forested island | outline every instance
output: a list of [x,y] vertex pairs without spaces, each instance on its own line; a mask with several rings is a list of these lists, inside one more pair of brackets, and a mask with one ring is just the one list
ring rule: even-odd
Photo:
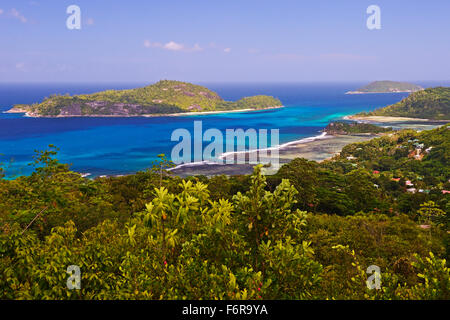
[[335,121],[337,122],[332,122],[325,127],[323,131],[327,133],[327,134],[336,135],[358,134],[359,133],[370,133],[375,134],[387,132],[392,130],[392,128],[386,128],[372,124],[367,123],[349,122]]
[[225,101],[216,93],[202,86],[178,81],[163,80],[151,85],[140,88],[125,90],[111,90],[90,94],[72,96],[68,95],[52,95],[41,102],[29,105],[19,104],[10,109],[8,113],[25,113],[31,117],[58,117],[81,116],[144,116],[178,114],[184,113],[199,112],[246,110],[257,110],[282,107],[281,101],[273,97],[262,95],[243,98],[237,101]]
[[410,92],[414,92],[419,91],[424,89],[417,85],[405,82],[389,81],[374,81],[365,86],[362,87],[354,91],[349,91],[345,94],[354,94],[377,93],[389,93]]
[[379,116],[402,117],[436,120],[450,120],[450,87],[438,87],[434,88],[428,88],[422,91],[413,93],[399,102],[395,104],[369,112],[359,114],[356,116]]

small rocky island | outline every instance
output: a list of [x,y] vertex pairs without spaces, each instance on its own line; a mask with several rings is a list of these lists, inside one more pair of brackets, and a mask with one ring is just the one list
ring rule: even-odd
[[332,122],[325,127],[323,131],[331,135],[342,135],[363,134],[377,134],[392,131],[391,127],[387,128],[367,123],[350,122],[336,121],[337,122]]
[[405,82],[387,81],[375,81],[354,91],[349,91],[345,94],[355,94],[378,93],[393,93],[410,92],[414,92],[419,91],[424,89],[417,85]]
[[110,90],[91,94],[75,95],[52,95],[40,103],[15,105],[8,113],[24,113],[31,117],[57,117],[90,116],[142,116],[173,115],[198,112],[222,112],[238,110],[258,110],[282,107],[280,100],[270,96],[260,95],[243,98],[237,101],[225,101],[216,93],[202,86],[178,81],[163,80],[151,85],[140,88],[125,90]]

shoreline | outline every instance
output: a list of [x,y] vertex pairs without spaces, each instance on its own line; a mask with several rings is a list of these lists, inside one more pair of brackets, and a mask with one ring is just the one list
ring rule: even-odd
[[223,153],[217,157],[218,161],[205,160],[196,162],[186,163],[180,164],[173,168],[168,169],[168,171],[172,171],[184,167],[193,167],[203,165],[226,165],[225,161],[228,156],[234,155],[245,154],[246,156],[252,153],[259,153],[265,151],[269,151],[276,150],[281,151],[288,148],[292,145],[310,142],[322,139],[326,139],[334,137],[333,135],[329,135],[328,136],[326,132],[322,132],[320,135],[316,136],[308,137],[288,142],[282,144],[277,146],[258,149],[240,151],[236,151],[226,152]]
[[[384,135],[368,133],[341,135],[335,135],[327,133],[322,129],[318,135],[306,137],[299,139],[283,143],[277,146],[260,149],[226,152],[217,157],[218,162],[213,160],[180,164],[168,170],[176,175],[183,178],[188,176],[203,175],[207,176],[222,175],[234,175],[251,174],[256,163],[232,164],[226,164],[225,159],[231,156],[236,157],[240,154],[244,154],[245,159],[249,159],[250,154],[255,153],[261,157],[260,153],[269,151],[271,154],[275,149],[279,156],[279,165],[276,167],[271,166],[263,168],[264,174],[273,174],[277,172],[280,167],[296,158],[304,158],[311,161],[321,162],[330,159],[341,152],[342,148],[348,144],[366,141]],[[416,130],[431,129],[434,127],[450,122],[450,120],[437,120],[402,117],[348,115],[340,119],[361,122],[371,123],[383,126],[390,124],[402,128],[408,128]],[[158,117],[166,116],[169,117],[219,114],[262,111],[281,108],[285,106],[277,106],[261,109],[245,109],[179,113],[159,115],[148,115],[128,116],[118,115],[100,116],[96,115],[80,116],[68,116],[44,117],[45,118],[82,117]],[[91,178],[108,177],[117,177],[125,175],[109,175],[95,176]],[[91,175],[90,173],[79,173],[86,177]],[[24,113],[22,112],[11,112],[8,110],[3,113]],[[264,160],[264,153],[260,161]],[[25,116],[29,116],[26,112]]]
[[206,111],[184,112],[179,113],[163,114],[153,114],[131,115],[67,115],[47,116],[43,116],[31,114],[23,110],[18,110],[10,109],[6,111],[3,111],[3,113],[12,114],[24,114],[24,117],[37,118],[101,118],[121,118],[142,117],[146,118],[157,117],[168,117],[191,116],[200,115],[223,114],[231,113],[248,112],[253,112],[271,110],[278,109],[286,107],[282,105],[280,106],[275,106],[266,108],[256,109],[236,109],[228,110]]
[[[252,173],[254,166],[258,163],[230,164],[226,164],[225,158],[233,155],[234,159],[240,154],[244,154],[244,159],[250,159],[249,154],[256,153],[260,158],[261,163],[269,150],[271,154],[274,149],[279,155],[279,160],[278,167],[270,166],[263,167],[263,174],[268,175],[275,174],[279,169],[283,165],[290,162],[296,158],[304,158],[311,161],[322,162],[330,159],[339,154],[344,147],[349,144],[368,141],[386,134],[364,133],[341,135],[335,135],[324,132],[322,128],[319,135],[307,137],[284,143],[277,146],[262,149],[228,152],[223,153],[217,157],[218,161],[208,160],[180,164],[173,168],[167,169],[176,176],[183,178],[193,176],[203,175],[208,177],[220,175],[247,175]],[[423,121],[418,121],[412,118],[402,118],[403,122],[403,126],[399,125],[397,129],[430,130],[450,121],[442,121],[438,123],[432,120],[428,123],[428,119],[420,119]],[[129,174],[122,174],[120,175],[106,175],[93,177],[91,178],[106,177],[117,177]],[[389,123],[386,121],[382,123],[378,121],[378,125],[385,125]],[[348,119],[354,116],[345,116],[340,119]]]
[[383,116],[364,116],[354,115],[350,115],[348,116],[344,116],[342,119],[346,120],[363,121],[379,123],[410,123],[414,122],[419,123],[446,123],[450,122],[450,120],[438,120],[418,118],[403,117]]
[[[336,155],[340,153],[343,147],[349,144],[367,141],[385,135],[383,134],[365,133],[341,135],[333,135],[322,131],[320,135],[308,137],[284,143],[277,146],[263,149],[258,149],[247,151],[239,151],[224,153],[217,158],[222,160],[231,155],[236,155],[244,153],[246,160],[250,153],[258,153],[262,151],[277,150],[279,154],[279,167],[291,161],[296,158],[304,158],[308,160],[320,162],[331,159]],[[201,175],[211,176],[224,174],[229,175],[252,174],[254,164],[231,164],[219,163],[211,161],[203,161],[201,162],[180,164],[170,170],[176,175],[182,177]],[[434,128],[450,121],[440,121],[425,119],[390,117],[383,117],[382,121],[372,121],[376,123],[385,125],[391,123],[403,124],[402,129],[425,130]],[[273,174],[277,172],[279,168],[268,167],[263,169],[264,174]],[[354,120],[361,117],[349,116],[345,116],[341,119],[350,120]]]
[[395,93],[413,93],[421,90],[412,91],[414,90],[408,90],[406,91],[382,91],[378,92],[372,91],[373,92],[355,91],[348,91],[344,94],[378,94]]
[[[262,169],[264,174],[273,174],[277,172],[280,167],[296,158],[304,158],[313,161],[321,162],[327,160],[340,153],[344,146],[353,143],[367,141],[380,136],[375,134],[334,135],[324,133],[313,137],[307,137],[297,140],[285,143],[275,147],[267,148],[267,150],[273,149],[277,149],[279,156],[279,167],[267,167]],[[181,164],[170,170],[175,175],[181,177],[200,175],[210,176],[217,175],[234,175],[251,174],[255,164],[231,164],[219,163],[211,161],[203,161],[201,162]],[[245,153],[245,159],[251,153],[265,151],[256,149],[254,150],[229,153],[226,156],[233,154],[235,156],[239,153]],[[224,154],[218,157],[224,159]]]

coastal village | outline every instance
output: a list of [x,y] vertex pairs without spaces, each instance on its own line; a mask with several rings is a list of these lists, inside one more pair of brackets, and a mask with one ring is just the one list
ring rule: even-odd
[[[415,193],[424,193],[429,194],[431,190],[435,190],[438,189],[443,194],[450,194],[450,190],[440,189],[436,186],[430,187],[423,181],[423,177],[419,175],[394,176],[394,175],[390,173],[390,180],[398,183],[402,185],[405,192],[414,194]],[[409,159],[420,161],[428,154],[430,153],[434,146],[426,146],[425,143],[416,138],[417,139],[410,139],[405,143],[396,144],[393,150],[401,149],[407,150]],[[345,155],[345,159],[350,162],[352,167],[364,166],[363,164],[359,163],[357,155]],[[379,177],[383,173],[378,170],[373,170],[372,173],[375,177]],[[392,138],[394,142],[396,138],[393,133],[389,133],[387,136]],[[359,147],[355,149],[355,154],[363,149]],[[341,157],[341,153],[337,153],[337,157]],[[374,184],[375,188],[380,187],[376,184]]]

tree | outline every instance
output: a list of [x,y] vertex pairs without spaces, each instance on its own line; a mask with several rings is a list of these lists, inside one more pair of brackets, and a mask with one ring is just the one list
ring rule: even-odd
[[431,225],[432,224],[440,225],[441,224],[445,224],[446,220],[447,214],[442,210],[432,201],[428,201],[420,205],[420,209],[416,212],[420,215],[419,216],[420,221]]
[[318,172],[317,163],[301,158],[296,158],[288,164],[282,166],[278,172],[277,175],[285,179],[289,179],[298,192],[297,197],[296,196],[299,205],[303,210],[313,208],[317,203],[317,191],[316,189],[318,185]]
[[152,162],[153,166],[152,167],[151,172],[156,173],[160,176],[160,188],[162,185],[163,176],[170,174],[170,171],[166,170],[175,167],[175,165],[172,161],[168,160],[165,154],[159,154],[157,157],[160,159]]

